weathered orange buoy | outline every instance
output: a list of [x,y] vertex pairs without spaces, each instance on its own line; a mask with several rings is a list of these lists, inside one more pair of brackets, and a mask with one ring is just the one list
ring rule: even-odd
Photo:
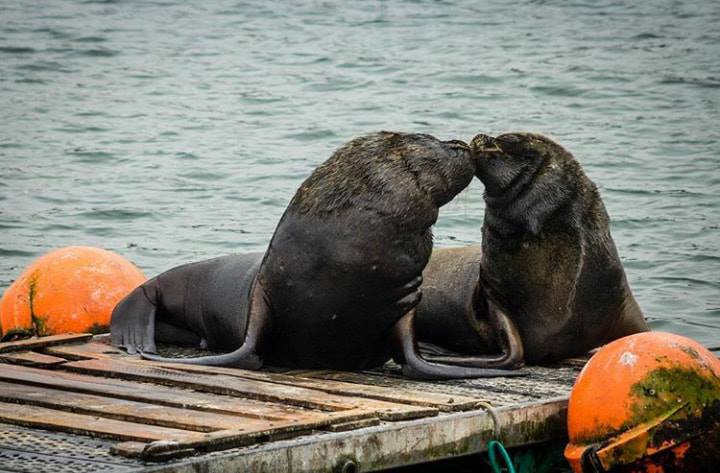
[[568,409],[568,431],[570,442],[564,453],[575,473],[602,472],[641,472],[648,473],[703,472],[714,471],[720,459],[720,362],[710,351],[691,339],[670,333],[646,332],[625,337],[608,344],[593,356],[577,378],[571,394]]
[[5,292],[0,303],[0,334],[6,339],[16,334],[28,333],[39,336],[71,332],[98,332],[108,331],[111,313],[115,305],[132,290],[147,279],[136,266],[117,254],[100,248],[78,246],[57,249],[35,260]]

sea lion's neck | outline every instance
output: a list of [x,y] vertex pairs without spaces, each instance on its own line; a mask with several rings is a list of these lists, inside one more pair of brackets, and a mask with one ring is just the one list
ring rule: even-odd
[[486,202],[483,230],[486,236],[504,238],[511,237],[517,240],[536,239],[549,230],[578,225],[573,216],[577,215],[577,210],[566,209],[573,204],[571,192],[562,192],[545,196],[536,195],[537,193],[531,191],[522,195],[516,200],[501,203],[497,202]]

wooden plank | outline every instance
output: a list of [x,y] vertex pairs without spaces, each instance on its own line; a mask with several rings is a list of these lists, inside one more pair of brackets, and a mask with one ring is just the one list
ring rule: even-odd
[[[144,456],[147,447],[147,443],[131,441],[126,442],[122,442],[111,447],[110,452],[114,455],[130,458],[140,458]],[[191,455],[195,453],[195,451],[192,447],[184,450],[175,450],[164,453],[156,453],[152,459],[157,462],[166,461],[177,458]],[[144,467],[141,471],[144,472],[148,470]]]
[[339,411],[359,407],[356,400],[327,395],[323,393],[307,389],[278,386],[273,384],[250,381],[228,376],[193,374],[176,370],[153,366],[149,364],[114,360],[95,359],[69,362],[63,365],[64,369],[71,371],[138,381],[150,382],[172,386],[182,387],[204,392],[229,395],[238,395],[252,399],[283,403],[296,406],[327,411]]
[[117,377],[124,379],[153,382],[171,386],[184,387],[198,391],[247,397],[253,399],[283,403],[296,406],[335,412],[354,409],[393,419],[397,413],[419,412],[418,409],[422,409],[422,415],[431,415],[438,412],[426,408],[403,405],[363,398],[335,395],[308,388],[277,384],[245,379],[230,375],[192,373],[179,370],[155,366],[147,363],[127,362],[116,360],[91,360],[68,362],[61,368],[84,373],[89,373]]
[[477,395],[486,398],[493,399],[493,405],[505,405],[536,400],[541,400],[566,395],[569,391],[579,370],[572,367],[549,368],[534,366],[528,368],[529,376],[508,378],[504,377],[492,378],[468,379],[461,382],[453,381],[438,381],[430,383],[425,381],[411,380],[401,376],[389,375],[383,372],[348,372],[326,371],[303,371],[299,374],[302,376],[361,384],[366,384],[394,388],[401,388],[467,396]]
[[381,422],[376,418],[372,418],[370,419],[363,419],[356,421],[346,422],[344,423],[332,424],[323,429],[329,432],[342,432],[359,429],[361,428],[365,428],[377,425]]
[[[479,411],[443,414],[430,419],[422,419],[399,423],[384,423],[367,429],[298,438],[210,456],[198,456],[146,469],[154,473],[194,473],[198,471],[234,472],[239,471],[282,471],[305,472],[340,471],[342,465],[351,460],[357,472],[376,471],[487,451],[487,441],[497,438],[493,419],[488,412]],[[502,443],[507,447],[511,447],[564,438],[566,434],[566,399],[552,399],[544,401],[505,407],[497,410]]]
[[117,440],[148,441],[187,441],[206,434],[198,433],[158,426],[140,425],[134,423],[60,411],[34,406],[29,406],[0,402],[0,421],[23,426],[108,438]]
[[359,397],[395,403],[436,408],[442,411],[460,411],[474,409],[487,400],[447,394],[410,390],[397,387],[387,387],[345,382],[328,379],[312,379],[311,371],[302,376],[294,376],[285,374],[233,369],[234,368],[213,367],[165,363],[149,363],[155,366],[197,373],[213,373],[290,386],[304,387],[335,395]]
[[[162,441],[191,442],[193,446],[182,445],[172,450],[175,454],[209,443],[224,443],[227,437],[244,445],[263,437],[268,439],[276,437],[287,438],[317,429],[332,430],[334,425],[321,417],[300,423],[297,419],[285,419],[277,421],[260,420],[189,410],[96,396],[4,383],[0,382],[0,402],[17,403],[26,406],[36,406],[43,411],[51,409],[61,413],[71,412],[79,414],[86,414],[95,418],[115,419],[134,424],[136,429],[132,432],[142,432],[145,427],[161,426],[176,430],[201,432],[218,434],[206,437],[187,436],[159,439]],[[357,420],[347,417],[346,419],[338,418],[340,426],[350,426],[377,425],[379,421],[376,417]],[[65,426],[85,428],[85,424],[80,425],[63,423]]]
[[[376,373],[356,373],[310,370],[285,370],[282,374],[290,377],[289,382],[294,384],[295,377],[318,379],[348,383],[357,390],[359,386],[374,386],[389,390],[382,392],[404,391],[426,394],[438,394],[446,398],[460,399],[487,400],[494,405],[505,405],[531,401],[540,397],[532,394],[532,389],[520,389],[510,392],[504,388],[495,390],[493,379],[467,380],[455,382],[427,382],[413,381],[403,377],[391,377]],[[105,343],[92,341],[84,344],[62,346],[49,348],[46,352],[73,359],[103,358],[108,359],[119,359],[129,362],[151,363],[129,355]],[[391,415],[382,415],[383,420],[397,420],[423,417],[432,414],[413,411],[408,411],[404,413],[396,412]],[[240,374],[246,371],[230,368],[223,368]],[[173,369],[177,369],[180,364],[172,364]],[[459,411],[464,408],[462,404],[458,403]],[[250,372],[261,375],[266,372]],[[530,377],[535,377],[534,370]],[[209,367],[198,367],[202,370]],[[543,373],[542,378],[548,377]]]
[[125,351],[108,344],[94,341],[90,341],[82,344],[52,346],[43,350],[48,354],[73,360],[77,360],[99,358],[130,357]]
[[46,367],[54,366],[60,364],[65,363],[67,360],[63,358],[30,351],[19,352],[11,352],[3,354],[0,354],[0,359],[11,363],[31,366]]
[[385,420],[403,420],[436,415],[438,411],[434,409],[392,405],[388,410],[386,403],[380,403],[380,409],[375,408],[376,403],[370,401],[362,408],[333,412],[321,412],[259,401],[156,385],[57,371],[52,372],[26,367],[7,365],[0,371],[0,380],[75,392],[93,394],[174,407],[241,416],[245,418],[269,421],[288,421],[300,424],[312,423],[318,428],[340,422],[347,422],[379,416]]
[[318,418],[318,412],[283,405],[192,391],[184,389],[98,377],[60,371],[49,371],[26,367],[10,365],[3,365],[0,369],[0,380],[37,386],[41,386],[74,392],[112,396],[113,397],[175,407],[181,407],[203,411],[240,415],[250,418],[270,420],[297,419],[301,421]]
[[287,432],[281,432],[281,428],[275,427],[264,431],[248,432],[241,430],[225,430],[189,436],[183,439],[175,439],[171,441],[164,440],[151,442],[143,446],[137,442],[121,443],[113,447],[113,453],[129,457],[139,457],[144,460],[157,461],[189,454],[195,451],[202,451],[207,452],[239,447],[271,439],[276,435],[282,435]]
[[45,337],[35,337],[23,340],[10,342],[0,343],[0,353],[5,353],[13,351],[21,351],[32,350],[54,345],[73,343],[77,343],[92,339],[93,335],[85,333],[87,334],[69,334],[53,335]]
[[4,402],[38,406],[53,409],[127,421],[131,422],[193,431],[206,432],[227,429],[263,430],[276,424],[271,421],[171,407],[140,402],[32,386],[0,382],[0,401]]
[[[180,371],[207,374],[211,373],[298,387],[304,387],[336,395],[358,397],[403,404],[436,408],[442,411],[459,411],[477,408],[479,399],[461,396],[411,390],[396,387],[392,388],[346,382],[329,379],[311,379],[313,371],[306,371],[302,376],[292,376],[285,374],[243,370],[232,368],[192,365],[144,361],[126,356],[122,360],[129,363],[137,362],[147,366],[155,366]],[[49,349],[48,352],[73,359],[90,358],[103,359],[116,358],[112,355],[124,355],[122,351],[108,345],[94,342],[78,345],[60,347]],[[325,371],[317,371],[317,373],[333,373]]]

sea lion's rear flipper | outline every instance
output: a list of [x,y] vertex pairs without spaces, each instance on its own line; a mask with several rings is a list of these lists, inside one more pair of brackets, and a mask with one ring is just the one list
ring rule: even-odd
[[508,376],[522,376],[528,373],[522,370],[513,370],[491,369],[430,362],[422,358],[419,353],[413,326],[415,311],[414,309],[404,315],[396,324],[393,329],[394,340],[397,352],[396,358],[402,365],[403,374],[411,378],[428,380],[437,379],[472,378]]
[[252,370],[256,370],[262,367],[263,361],[259,354],[269,331],[270,313],[270,306],[265,291],[256,278],[252,288],[246,333],[243,343],[239,348],[232,352],[220,355],[191,358],[166,358],[141,352],[142,358],[153,361],[213,366],[225,366]]
[[418,346],[422,357],[430,360],[435,358],[444,357],[462,357],[463,355],[455,351],[447,349],[439,345],[434,344],[429,342],[418,341]]
[[140,351],[152,353],[156,352],[155,335],[156,313],[157,300],[155,296],[157,291],[147,289],[148,285],[152,286],[155,280],[151,280],[135,289],[127,296],[117,304],[112,313],[111,320],[111,337],[112,345],[124,348],[132,355]]
[[502,352],[498,355],[480,356],[432,355],[427,355],[427,361],[470,367],[485,368],[513,369],[522,366],[524,362],[524,350],[521,337],[517,328],[505,311],[492,302],[488,300],[488,316],[490,324],[496,334]]
[[190,330],[175,326],[170,323],[163,322],[162,317],[159,317],[155,325],[155,336],[156,342],[180,346],[207,349],[207,344],[206,340]]

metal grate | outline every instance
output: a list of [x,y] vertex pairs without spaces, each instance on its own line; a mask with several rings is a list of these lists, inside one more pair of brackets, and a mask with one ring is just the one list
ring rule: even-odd
[[113,443],[81,436],[13,426],[6,424],[0,424],[0,469],[16,472],[41,473],[46,472],[58,473],[127,472],[142,466],[141,462],[111,455],[108,450]]

